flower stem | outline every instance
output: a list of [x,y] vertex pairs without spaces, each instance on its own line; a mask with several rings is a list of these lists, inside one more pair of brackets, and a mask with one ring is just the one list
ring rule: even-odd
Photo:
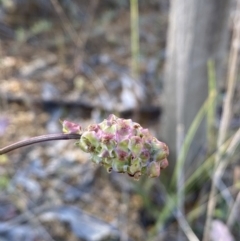
[[38,143],[55,140],[65,140],[76,139],[80,139],[81,135],[79,134],[67,134],[59,133],[57,134],[49,134],[33,137],[26,140],[20,141],[12,144],[0,149],[0,155],[4,154],[19,148],[37,143]]

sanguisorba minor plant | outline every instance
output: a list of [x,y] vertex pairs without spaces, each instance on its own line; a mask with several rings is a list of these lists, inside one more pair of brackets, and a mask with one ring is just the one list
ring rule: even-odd
[[114,171],[121,173],[126,173],[137,181],[141,175],[145,174],[149,177],[158,177],[160,174],[160,170],[166,168],[168,165],[167,157],[169,154],[168,146],[151,135],[149,131],[130,119],[125,119],[119,118],[112,114],[100,123],[88,126],[87,130],[82,130],[81,126],[78,124],[64,120],[62,123],[63,133],[55,134],[49,134],[35,137],[21,141],[0,149],[0,155],[4,154],[13,150],[19,148],[37,143],[54,140],[64,140],[75,139],[79,140],[76,144],[81,150],[90,154],[93,162],[104,166],[108,172]]

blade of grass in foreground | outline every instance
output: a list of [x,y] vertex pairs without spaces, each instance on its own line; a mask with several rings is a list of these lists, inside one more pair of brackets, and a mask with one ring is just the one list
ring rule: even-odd
[[[211,156],[207,158],[205,162],[193,172],[193,173],[186,181],[184,185],[185,192],[189,192],[191,188],[195,185],[200,178],[205,181],[210,178],[209,173],[209,169],[213,169],[216,152],[214,152]],[[164,207],[161,211],[161,215],[159,215],[155,226],[152,230],[151,233],[152,235],[158,231],[156,230],[161,230],[169,217],[172,216],[177,206],[177,195],[178,194],[174,193],[172,194],[167,196],[167,199],[165,203],[166,203]],[[228,145],[231,141],[232,137],[225,141],[221,148],[226,151]],[[171,201],[168,201],[170,197]]]
[[215,103],[217,94],[216,87],[216,79],[215,74],[214,65],[213,61],[209,60],[207,65],[208,69],[208,80],[209,92],[207,100],[204,103],[198,112],[191,125],[184,140],[184,142],[180,151],[180,153],[177,159],[177,164],[175,167],[173,177],[171,181],[171,187],[174,187],[176,182],[178,170],[182,168],[186,159],[190,146],[197,131],[206,113],[207,113],[207,128],[208,126],[207,131],[211,130],[211,135],[207,133],[207,137],[208,143],[212,141],[212,129],[214,124],[215,116]]
[[132,67],[131,65],[132,71],[132,77],[136,79],[138,78],[139,71],[138,70],[139,52],[139,15],[138,4],[138,0],[130,0],[131,19],[131,55],[132,60],[131,61]]
[[[174,189],[176,185],[177,175],[179,169],[182,169],[188,152],[193,139],[199,126],[207,112],[208,112],[210,106],[214,106],[212,102],[215,102],[216,96],[216,89],[215,89],[210,92],[208,97],[198,112],[190,127],[184,140],[184,142],[180,151],[180,153],[177,159],[177,163],[175,167],[173,175],[170,186],[170,189]],[[166,203],[165,207],[161,211],[161,215],[157,221],[155,228],[155,232],[157,230],[164,225],[165,220],[170,216],[177,205],[177,194],[174,193],[171,197],[171,202],[166,201]],[[210,84],[208,85],[214,86],[214,82],[213,78],[209,78],[209,82],[213,82]],[[184,192],[185,187],[186,189],[186,184],[184,184],[183,191]],[[194,179],[197,180],[195,179],[199,176],[195,174]],[[205,170],[203,167],[201,171]]]
[[157,223],[150,233],[149,241],[152,240],[152,236],[158,232],[163,228],[162,221],[162,220],[166,220],[167,216],[168,218],[170,213],[171,214],[177,218],[181,220],[181,222],[179,225],[181,229],[188,239],[188,240],[195,241],[199,241],[198,237],[195,234],[191,228],[188,222],[183,214],[179,213],[177,209],[176,210],[177,199],[177,195],[175,194],[171,195],[166,193],[165,194],[167,198],[166,203],[168,203],[168,208],[163,210],[165,211],[160,213],[162,218],[157,221]]
[[214,133],[215,114],[216,106],[216,98],[215,98],[217,94],[216,83],[216,76],[214,62],[211,60],[209,60],[207,65],[208,67],[208,90],[209,94],[208,94],[210,101],[210,105],[209,103],[207,114],[207,143],[208,153],[212,153],[212,152],[216,147],[215,141],[216,139],[216,133]]
[[207,112],[209,107],[215,99],[216,97],[216,92],[213,99],[213,97],[210,98],[209,96],[208,98],[204,103],[198,112],[189,129],[185,138],[179,155],[177,159],[177,161],[172,178],[170,187],[172,188],[174,187],[176,182],[177,174],[179,168],[181,169],[183,166],[185,162],[186,157],[193,139],[200,124]]

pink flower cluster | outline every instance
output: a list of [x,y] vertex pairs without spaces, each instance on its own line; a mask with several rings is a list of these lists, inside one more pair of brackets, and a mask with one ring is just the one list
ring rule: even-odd
[[[164,143],[159,141],[149,133],[148,129],[144,129],[138,124],[129,119],[128,120],[116,117],[115,115],[110,115],[109,117],[99,124],[90,125],[86,131],[83,131],[78,145],[84,151],[90,153],[93,162],[105,166],[108,172],[115,171],[121,173],[126,173],[135,179],[139,179],[142,174],[146,174],[150,177],[158,177],[160,174],[160,169],[165,169],[168,165],[167,157],[169,153],[168,146]],[[77,126],[72,125],[67,122],[63,122],[63,126],[65,127],[65,132],[71,132],[71,127],[73,127],[73,131],[78,130]]]

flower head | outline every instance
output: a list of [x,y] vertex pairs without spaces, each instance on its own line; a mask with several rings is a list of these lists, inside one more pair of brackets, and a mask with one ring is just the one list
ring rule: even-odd
[[[82,150],[91,154],[93,162],[100,163],[105,166],[108,172],[114,171],[127,174],[135,179],[139,179],[142,174],[146,174],[150,177],[158,177],[160,174],[160,169],[165,169],[168,165],[167,157],[170,153],[166,144],[157,140],[156,138],[151,135],[148,129],[144,129],[137,123],[129,119],[127,120],[119,118],[114,115],[110,115],[107,119],[98,124],[90,125],[87,130],[83,132],[79,142],[79,146]],[[65,128],[75,131],[75,126],[72,127],[65,123]]]

